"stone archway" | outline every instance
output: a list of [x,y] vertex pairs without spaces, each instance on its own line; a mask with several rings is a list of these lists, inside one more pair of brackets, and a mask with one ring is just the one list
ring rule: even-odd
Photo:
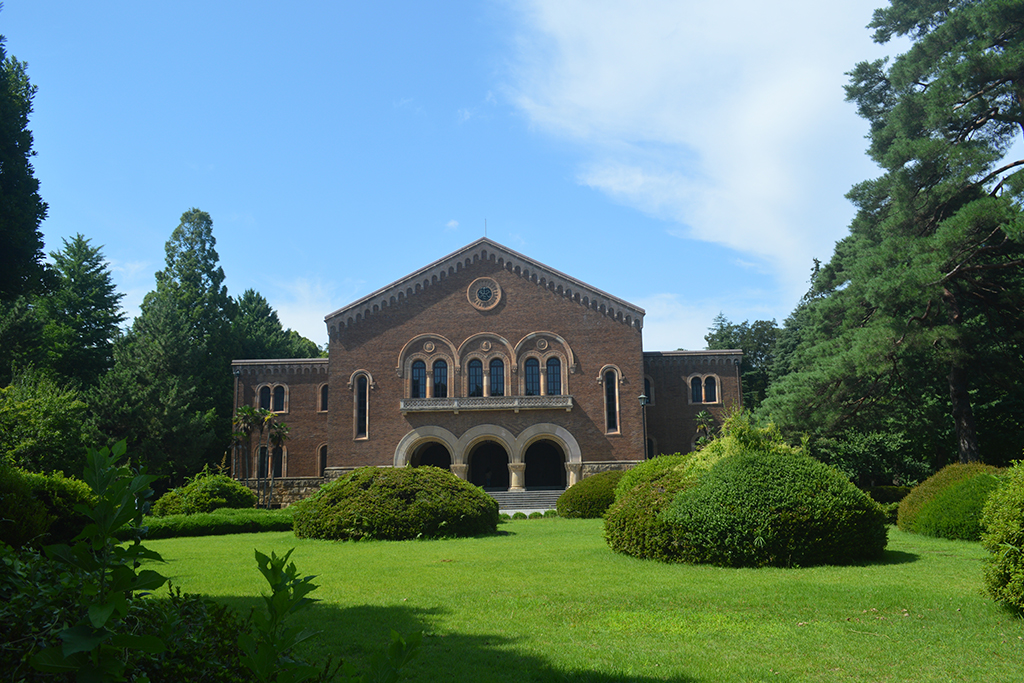
[[541,439],[531,443],[524,453],[525,473],[525,488],[530,489],[566,489],[566,460],[564,451],[555,441],[547,439]]
[[489,490],[508,490],[510,484],[509,461],[509,455],[503,446],[494,441],[484,440],[474,446],[468,456],[467,461],[469,466],[467,477],[469,482]]
[[412,455],[409,459],[409,465],[413,467],[426,466],[432,466],[448,470],[451,468],[452,462],[451,454],[447,447],[441,443],[437,442],[429,442],[423,444],[415,449]]

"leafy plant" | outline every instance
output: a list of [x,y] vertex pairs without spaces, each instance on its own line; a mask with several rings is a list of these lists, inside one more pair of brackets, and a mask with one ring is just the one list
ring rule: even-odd
[[158,499],[153,506],[153,515],[160,517],[173,514],[189,514],[204,513],[223,508],[239,509],[255,507],[257,497],[248,487],[226,475],[210,471],[209,466],[204,466],[203,470],[188,480],[185,486],[170,490]]
[[570,518],[595,518],[603,516],[605,512],[615,499],[615,489],[624,474],[624,470],[612,470],[605,472],[598,473],[583,479],[572,486],[558,497],[557,506],[559,516]]
[[991,553],[985,567],[984,576],[987,593],[998,602],[1020,613],[1024,613],[1024,461],[1016,461],[1007,471],[999,488],[990,494],[982,514],[983,531],[981,537],[982,546]]
[[955,463],[945,467],[914,488],[900,503],[898,517],[898,527],[903,530],[917,532],[917,526],[918,518],[926,507],[945,489],[966,479],[982,474],[995,474],[999,472],[998,468],[978,463],[963,464]]
[[980,473],[957,482],[945,488],[923,507],[914,524],[914,531],[926,535],[960,540],[979,541],[981,534],[981,513],[989,496],[999,485],[999,479],[994,474]]

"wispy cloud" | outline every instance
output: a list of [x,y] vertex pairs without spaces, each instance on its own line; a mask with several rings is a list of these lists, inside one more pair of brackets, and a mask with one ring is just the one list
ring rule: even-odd
[[341,283],[325,282],[318,279],[297,278],[290,281],[274,283],[270,293],[267,298],[278,313],[279,318],[284,327],[293,329],[322,346],[327,340],[327,332],[324,320],[325,315],[356,298],[364,283],[350,280]]
[[459,225],[459,221],[453,219],[448,221],[445,225],[445,231],[453,231],[457,229]]

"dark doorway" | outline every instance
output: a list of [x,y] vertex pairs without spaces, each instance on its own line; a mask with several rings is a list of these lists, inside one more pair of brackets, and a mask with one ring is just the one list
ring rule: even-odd
[[564,489],[566,485],[565,457],[561,447],[551,441],[543,440],[531,444],[525,454],[525,486],[529,489]]
[[469,458],[469,479],[471,483],[486,489],[507,490],[509,486],[508,456],[504,448],[493,442],[484,442],[476,447],[472,452]]
[[416,449],[410,460],[410,464],[414,467],[425,466],[433,466],[443,469],[450,470],[451,462],[451,457],[446,447],[439,443],[433,442],[424,445]]

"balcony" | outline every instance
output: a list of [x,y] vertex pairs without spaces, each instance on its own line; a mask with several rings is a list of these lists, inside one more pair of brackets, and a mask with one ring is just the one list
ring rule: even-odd
[[406,398],[401,400],[400,407],[402,414],[413,412],[450,412],[457,414],[461,411],[512,411],[517,413],[522,410],[563,409],[568,412],[573,408],[572,396],[524,396],[478,397],[420,398]]

